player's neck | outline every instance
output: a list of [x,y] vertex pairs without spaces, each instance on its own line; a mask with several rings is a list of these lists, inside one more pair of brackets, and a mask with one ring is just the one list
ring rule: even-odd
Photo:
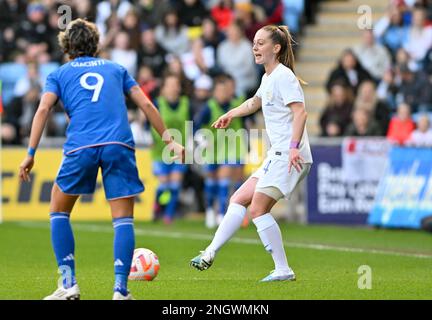
[[275,60],[267,64],[264,64],[264,67],[266,75],[269,76],[280,63],[279,61]]

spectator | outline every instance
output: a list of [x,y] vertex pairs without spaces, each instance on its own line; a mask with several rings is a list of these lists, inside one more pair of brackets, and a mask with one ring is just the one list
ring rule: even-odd
[[26,12],[27,12],[27,18],[21,21],[18,27],[17,38],[17,44],[19,48],[25,51],[28,44],[34,44],[40,47],[40,51],[45,51],[48,49],[49,37],[49,31],[47,15],[47,9],[43,4],[34,2],[28,5]]
[[[96,19],[96,8],[92,5],[92,1],[90,0],[74,0],[73,2],[76,13],[76,17],[79,18],[85,19],[89,21],[94,22]],[[57,12],[57,9],[53,11]]]
[[205,17],[209,16],[209,13],[200,0],[180,0],[178,7],[178,13],[182,23],[190,27],[194,27],[201,26],[202,22]]
[[114,15],[121,20],[124,18],[127,13],[132,7],[131,3],[126,0],[106,0],[98,3],[96,13],[97,11],[96,19],[96,23],[102,39],[108,30],[106,26],[106,23],[109,18]]
[[16,145],[21,143],[19,139],[16,127],[12,124],[7,122],[2,122],[1,127],[1,141],[3,145]]
[[142,25],[146,28],[154,28],[162,21],[164,13],[170,8],[169,0],[138,0],[136,5]]
[[390,51],[393,57],[396,55],[397,50],[403,46],[403,44],[407,42],[409,30],[408,26],[404,25],[402,13],[398,7],[394,5],[391,5],[388,10],[387,15],[383,17],[375,24],[374,29],[374,34],[379,43],[387,47]]
[[402,102],[409,104],[413,113],[420,111],[432,111],[432,85],[430,81],[428,76],[422,71],[415,72],[411,71],[407,65],[402,65],[399,70],[400,75],[401,79],[401,83],[399,88],[397,97],[397,101]]
[[197,38],[192,43],[191,51],[185,53],[181,55],[181,59],[183,68],[186,75],[191,81],[193,81],[200,77],[202,74],[206,74],[215,67],[215,55],[213,47],[208,46],[203,48],[203,43],[201,39]]
[[140,46],[140,35],[141,35],[139,22],[139,18],[138,14],[135,9],[130,9],[126,14],[122,22],[122,30],[128,34],[129,35],[130,43],[130,48],[136,51]]
[[242,28],[238,22],[231,24],[227,31],[227,39],[220,44],[217,54],[217,62],[224,72],[230,75],[235,79],[236,85],[236,94],[239,95],[247,94],[251,91],[254,90],[257,84],[257,77],[254,58],[252,54],[252,44],[244,37],[244,33]]
[[340,125],[340,132],[345,132],[347,126],[350,122],[351,118],[351,114],[353,107],[353,96],[351,88],[347,87],[342,83],[335,83],[331,88],[329,102],[323,112],[320,118],[320,123],[322,135],[325,136],[328,130],[327,126],[330,121],[336,123]]
[[265,26],[265,17],[262,11],[260,15],[260,11],[258,7],[254,7],[248,2],[237,2],[235,6],[235,10],[236,18],[240,22],[243,27],[244,33],[247,39],[252,42],[255,34],[259,29]]
[[352,121],[345,131],[345,136],[379,136],[383,134],[379,126],[376,122],[371,116],[370,112],[365,108],[359,107],[354,110],[352,117]]
[[181,60],[178,56],[170,56],[168,60],[168,64],[166,68],[163,73],[164,77],[170,74],[173,74],[180,78],[181,88],[182,94],[186,96],[191,97],[193,94],[193,85],[192,81],[187,78],[184,71]]
[[4,30],[8,27],[10,27],[18,21],[24,20],[27,5],[27,1],[19,0],[5,0],[0,2],[0,30]]
[[391,68],[384,73],[383,79],[379,83],[377,89],[377,97],[381,100],[389,105],[391,111],[395,111],[397,107],[396,97],[398,90],[398,86],[396,77],[395,73]]
[[42,81],[39,72],[39,68],[38,64],[34,62],[31,62],[27,64],[27,74],[16,82],[14,89],[14,96],[17,97],[22,97],[33,87],[37,87],[42,88]]
[[329,118],[325,126],[325,128],[323,128],[324,132],[322,132],[322,136],[329,137],[342,137],[344,133],[342,130],[342,125],[340,121],[339,117],[332,117],[330,118]]
[[387,134],[387,139],[392,143],[402,145],[410,138],[411,134],[415,128],[415,124],[411,117],[411,109],[409,105],[405,103],[401,103],[398,107],[396,116],[393,117],[390,122],[389,127]]
[[387,132],[391,114],[390,108],[386,102],[379,100],[375,87],[375,82],[368,80],[362,83],[359,88],[357,96],[354,103],[354,109],[362,108],[369,112],[370,119],[377,123],[383,134]]
[[351,49],[347,49],[343,52],[337,67],[333,69],[327,81],[326,87],[329,93],[330,89],[335,82],[341,82],[341,81],[351,88],[356,95],[359,86],[363,81],[371,79],[371,75],[364,69]]
[[155,30],[155,34],[157,42],[168,52],[176,55],[180,55],[188,51],[189,47],[189,41],[187,33],[187,27],[181,24],[178,15],[176,11],[172,10],[169,10],[164,17],[162,24],[157,26]]
[[217,50],[220,44],[225,38],[224,34],[218,30],[216,23],[212,18],[208,17],[203,19],[202,28],[202,32],[201,39],[203,43],[204,48],[209,47],[213,48],[215,61],[216,61],[217,57]]
[[[264,24],[273,24],[278,25],[282,24],[283,20],[283,9],[284,11],[283,5],[281,0],[252,0],[252,4],[259,7],[263,9],[265,14],[266,19],[266,23]],[[293,0],[289,0],[291,1],[289,2],[293,2]],[[298,0],[294,0],[296,2],[298,2]]]
[[147,120],[145,115],[143,111],[139,108],[135,111],[129,111],[130,115],[131,113],[130,120],[130,125],[133,137],[136,144],[146,145],[147,146],[151,145],[152,141],[152,139],[150,131],[146,129],[146,124]]
[[234,0],[219,0],[219,1],[211,10],[211,15],[216,22],[219,30],[224,30],[233,22],[235,17],[234,4]]
[[156,42],[155,34],[153,29],[145,29],[141,34],[141,45],[138,52],[138,65],[145,65],[149,66],[152,70],[155,76],[159,78],[162,76],[162,73],[166,66],[166,56],[167,52]]
[[432,147],[432,130],[430,127],[430,119],[428,115],[424,114],[419,117],[419,118],[417,122],[417,129],[412,132],[410,137],[406,143],[408,145],[420,147]]
[[150,67],[146,65],[142,65],[139,70],[137,80],[138,83],[143,92],[152,100],[157,96],[158,92],[159,85],[159,81],[155,78],[151,68]]
[[111,51],[111,60],[123,66],[128,72],[131,76],[135,77],[137,70],[137,55],[136,51],[130,48],[130,42],[129,35],[125,32],[121,32],[116,35],[114,43],[114,47]]
[[385,71],[389,69],[391,65],[391,57],[385,47],[375,42],[372,30],[364,30],[362,36],[362,43],[354,47],[353,51],[361,64],[373,77],[378,82],[383,76]]
[[200,112],[207,101],[210,97],[213,84],[213,81],[211,77],[205,74],[203,74],[194,81],[194,93],[193,97],[191,101],[192,114],[193,116]]
[[420,68],[422,62],[425,57],[428,50],[432,48],[432,26],[425,26],[426,18],[426,11],[424,7],[420,6],[415,6],[412,15],[412,25],[409,31],[408,36],[407,42],[404,43],[404,48],[408,53],[413,61],[417,64],[417,69]]

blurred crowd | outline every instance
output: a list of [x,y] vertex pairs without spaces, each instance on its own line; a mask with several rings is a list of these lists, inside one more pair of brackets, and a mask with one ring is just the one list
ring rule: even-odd
[[[60,5],[67,4],[72,10],[72,18],[83,18],[96,23],[101,34],[100,56],[114,61],[124,66],[150,98],[155,99],[161,94],[161,85],[167,75],[176,74],[180,79],[182,95],[189,97],[191,106],[191,119],[199,113],[203,105],[211,96],[215,77],[224,73],[235,80],[235,95],[249,97],[255,92],[262,70],[255,65],[251,52],[254,33],[265,24],[286,24],[297,38],[304,24],[313,22],[317,1],[305,0],[108,0],[104,1],[90,0],[72,0],[68,1],[50,0],[33,1],[13,0],[0,0],[0,76],[4,109],[2,120],[2,140],[4,144],[21,144],[29,134],[32,121],[47,75],[64,63],[65,59],[57,43],[60,22],[64,21],[63,11],[57,12]],[[130,118],[136,142],[147,144],[150,140],[150,129],[143,125],[145,119],[132,105],[128,105]],[[50,118],[44,135],[50,137],[64,137],[67,124],[60,103]]]
[[399,145],[432,146],[432,132],[430,124],[432,117],[432,1],[428,0],[419,1],[409,0],[390,0],[386,14],[375,22],[372,29],[364,30],[359,44],[352,48],[346,49],[341,55],[337,66],[328,77],[326,84],[329,100],[320,118],[322,136],[329,137],[352,136],[386,136],[389,141]]

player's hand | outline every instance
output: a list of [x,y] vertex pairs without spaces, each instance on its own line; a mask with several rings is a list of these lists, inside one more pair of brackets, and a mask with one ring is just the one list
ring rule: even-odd
[[304,163],[304,159],[300,156],[300,152],[299,149],[294,148],[289,150],[289,173],[291,173],[292,166],[293,167],[300,173],[302,169],[303,168],[302,163]]
[[219,129],[223,129],[227,128],[230,124],[232,120],[232,116],[228,115],[228,113],[226,113],[218,118],[212,125],[213,128]]
[[185,148],[181,145],[178,143],[174,141],[173,141],[168,144],[168,145],[170,152],[174,152],[175,156],[171,158],[174,161],[178,159],[180,159],[183,164],[185,160]]
[[29,173],[30,173],[33,167],[34,163],[34,157],[30,156],[27,156],[23,161],[20,166],[19,169],[19,175],[20,181],[24,182],[22,181],[28,182],[31,180],[30,177]]

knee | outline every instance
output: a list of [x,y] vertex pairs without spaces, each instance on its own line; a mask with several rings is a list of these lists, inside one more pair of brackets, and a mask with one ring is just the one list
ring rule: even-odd
[[241,205],[245,207],[248,207],[251,201],[251,199],[246,199],[248,198],[240,194],[234,193],[231,197],[229,202],[230,204],[235,203]]
[[261,216],[266,213],[263,209],[256,205],[252,205],[251,207],[250,205],[249,211],[252,218],[253,219],[257,218],[257,217]]

